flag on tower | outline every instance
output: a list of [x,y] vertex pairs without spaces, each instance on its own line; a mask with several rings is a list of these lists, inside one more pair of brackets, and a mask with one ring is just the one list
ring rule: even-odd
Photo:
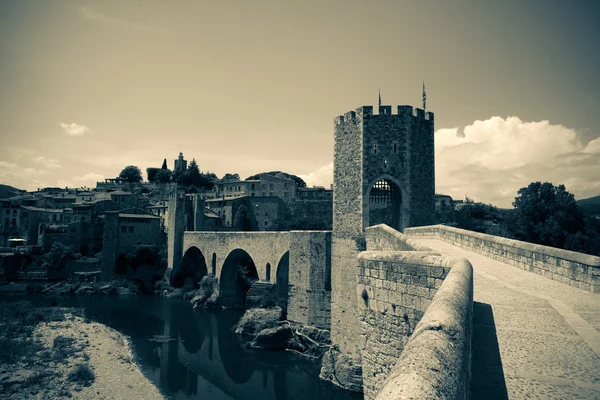
[[424,81],[423,82],[422,100],[423,105],[423,109],[425,112],[426,108],[426,91]]
[[380,88],[379,90],[379,95],[378,102],[378,106],[381,107],[382,103],[380,91]]

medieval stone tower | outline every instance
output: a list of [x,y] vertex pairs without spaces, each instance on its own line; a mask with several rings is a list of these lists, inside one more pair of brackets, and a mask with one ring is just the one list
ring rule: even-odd
[[359,266],[356,256],[364,247],[363,233],[366,227],[384,223],[400,231],[407,227],[431,224],[434,211],[434,113],[406,106],[397,106],[397,113],[392,113],[392,106],[379,106],[379,115],[373,114],[373,106],[363,106],[334,119],[335,146],[334,151],[334,187],[333,212],[331,338],[343,354],[353,357],[359,357],[362,342],[357,307],[356,278]]

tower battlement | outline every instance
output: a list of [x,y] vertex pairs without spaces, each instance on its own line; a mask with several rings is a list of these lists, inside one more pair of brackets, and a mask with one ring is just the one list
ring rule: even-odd
[[392,105],[381,105],[378,110],[378,114],[373,113],[374,106],[362,106],[353,111],[349,111],[342,115],[335,117],[334,120],[335,125],[350,121],[354,121],[357,119],[363,119],[375,117],[403,116],[408,115],[421,120],[434,121],[434,112],[426,112],[420,108],[413,108],[412,106],[404,105],[398,105],[394,113],[393,106]]

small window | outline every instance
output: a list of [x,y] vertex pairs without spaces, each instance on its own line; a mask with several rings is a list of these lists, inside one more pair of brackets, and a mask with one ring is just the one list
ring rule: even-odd
[[265,221],[264,224],[266,227],[268,223],[268,221]]
[[384,168],[387,168],[387,160],[384,160]]
[[17,210],[13,210],[13,216],[17,216]]
[[130,233],[134,233],[134,226],[129,226],[128,228],[128,232]]
[[378,153],[377,152],[377,144],[374,144],[373,149],[374,154]]
[[127,227],[125,226],[121,226],[121,231],[122,233],[126,233],[127,231]]
[[267,213],[266,211],[265,216],[268,217],[268,212]]
[[397,145],[398,144],[394,143],[393,147],[393,151],[396,155],[397,151]]

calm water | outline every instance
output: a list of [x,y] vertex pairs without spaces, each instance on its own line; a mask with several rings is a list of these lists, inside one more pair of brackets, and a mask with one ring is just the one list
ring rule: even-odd
[[[167,396],[174,399],[274,399],[281,400],[304,399],[334,399],[339,400],[362,399],[362,395],[341,391],[331,384],[318,380],[319,366],[292,353],[284,351],[248,350],[243,348],[237,335],[232,332],[232,327],[243,313],[235,310],[209,312],[194,310],[187,301],[167,299],[149,296],[133,296],[128,298],[116,297],[59,298],[59,305],[84,307],[88,317],[113,328],[131,337],[136,358],[144,374]],[[165,343],[159,343],[149,340],[158,335],[163,335],[175,339]],[[36,298],[36,302],[48,302],[49,298]]]

